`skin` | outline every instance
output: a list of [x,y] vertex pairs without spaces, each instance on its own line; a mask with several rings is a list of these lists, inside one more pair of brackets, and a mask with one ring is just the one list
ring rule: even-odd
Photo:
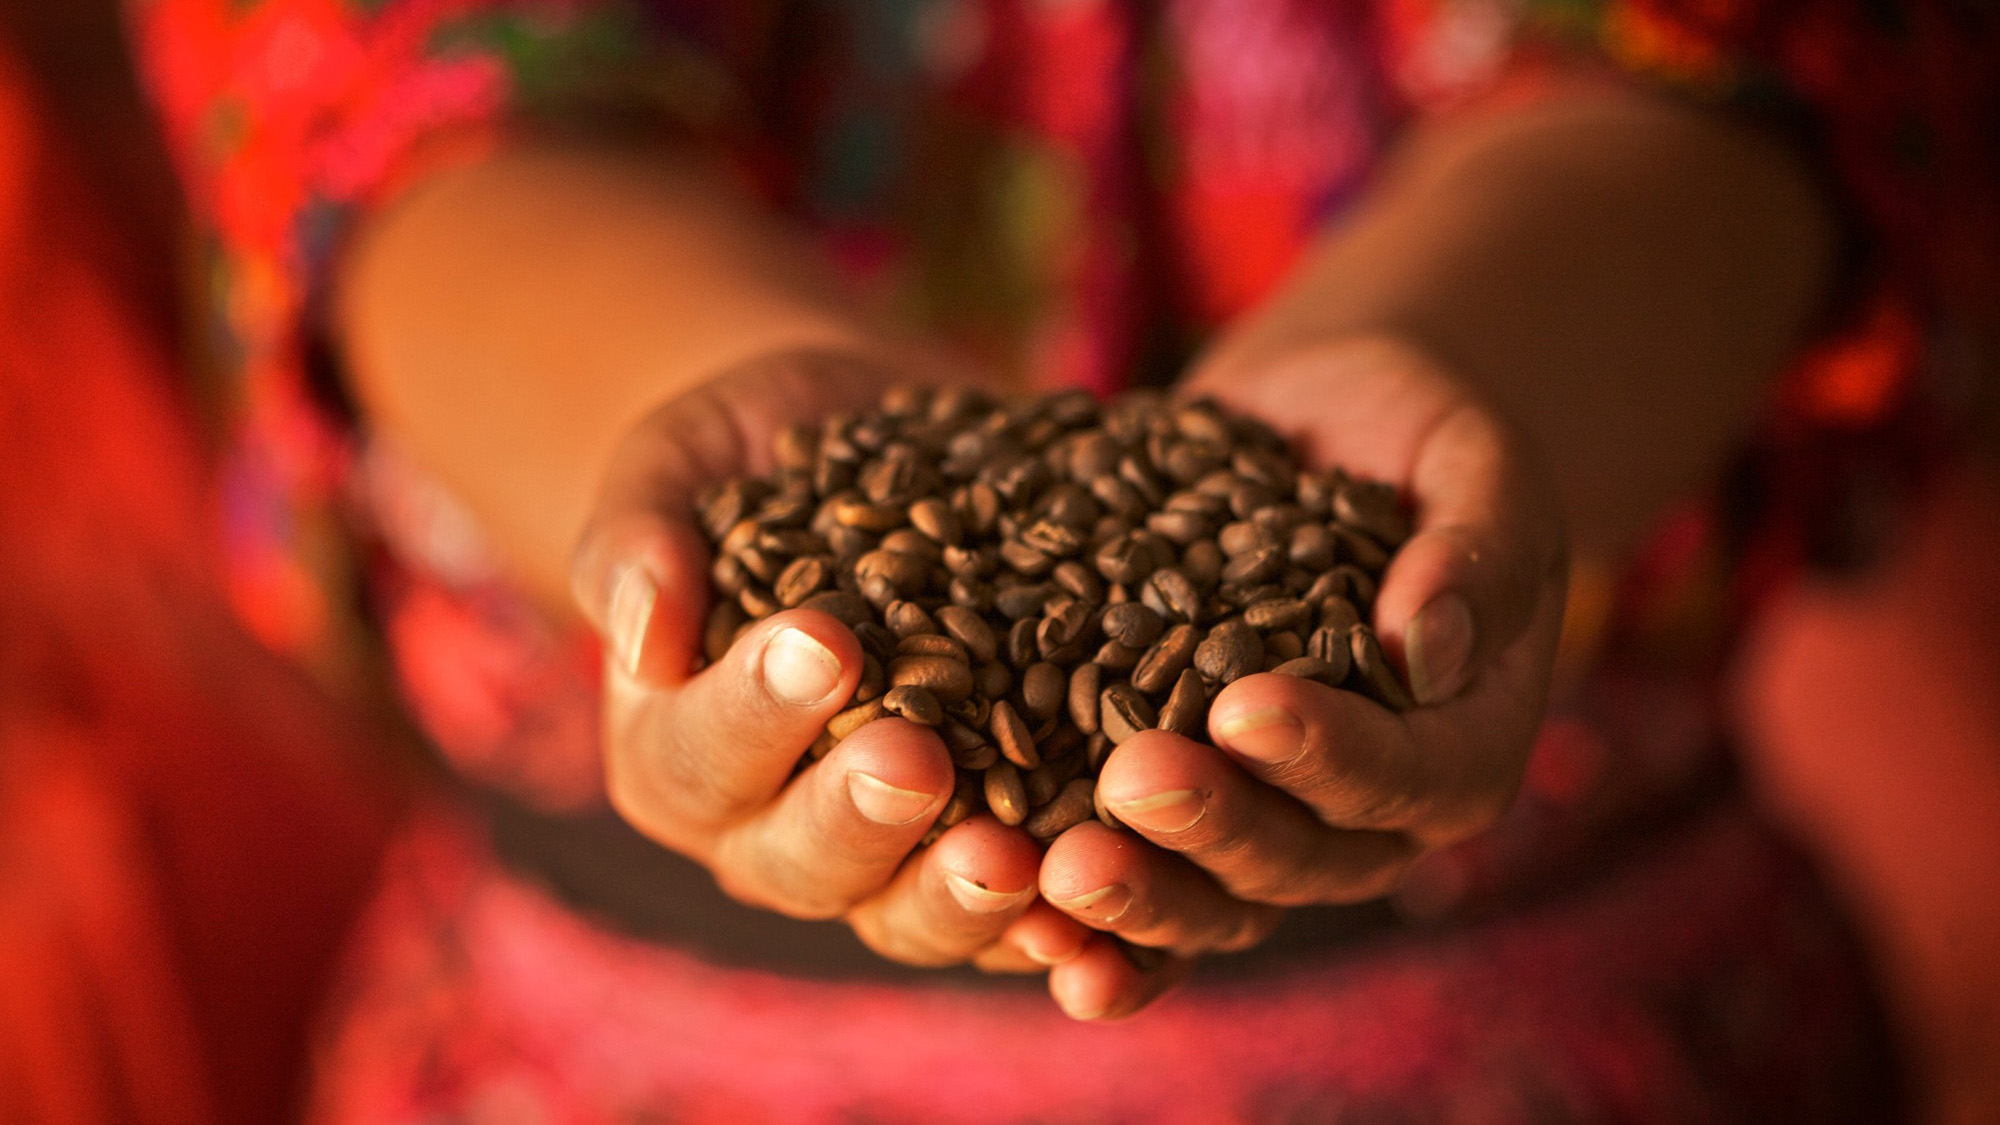
[[[1655,503],[1714,465],[1772,366],[1801,331],[1831,270],[1833,235],[1806,179],[1774,144],[1709,117],[1614,91],[1417,128],[1369,200],[1309,252],[1293,279],[1220,339],[1183,383],[1280,426],[1315,464],[1339,464],[1398,484],[1417,506],[1417,534],[1386,575],[1375,622],[1393,659],[1408,666],[1423,705],[1402,717],[1320,685],[1260,674],[1231,685],[1211,709],[1211,746],[1157,732],[1131,740],[1108,759],[1101,784],[1135,833],[1083,824],[1042,850],[1018,831],[979,817],[912,851],[950,792],[949,759],[932,734],[894,719],[870,725],[788,783],[791,766],[856,681],[859,649],[832,618],[796,610],[765,621],[716,666],[688,675],[704,609],[707,554],[687,506],[702,483],[771,467],[770,438],[785,422],[871,402],[891,380],[960,381],[977,376],[849,303],[795,234],[699,169],[668,155],[526,146],[435,176],[368,223],[340,278],[339,326],[357,393],[381,435],[458,491],[526,586],[575,609],[606,638],[607,781],[613,802],[642,832],[706,864],[731,894],[789,915],[843,919],[883,955],[920,965],[971,961],[993,970],[1046,971],[1053,998],[1076,1018],[1116,1019],[1141,1009],[1204,952],[1254,946],[1291,905],[1364,900],[1390,890],[1415,856],[1491,824],[1515,793],[1549,682],[1571,536],[1614,547]],[[1113,935],[1166,954],[1128,958]]]

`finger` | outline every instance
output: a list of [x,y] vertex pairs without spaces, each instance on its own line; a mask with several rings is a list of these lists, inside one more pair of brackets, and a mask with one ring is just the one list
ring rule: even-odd
[[988,952],[981,954],[990,961],[980,962],[982,968],[993,965],[992,971],[1028,971],[1039,972],[1068,961],[1080,954],[1095,932],[1037,897],[1022,914],[1012,923]]
[[1520,443],[1488,410],[1467,399],[1441,414],[1418,450],[1408,485],[1418,507],[1417,531],[1395,554],[1384,577],[1375,608],[1375,625],[1391,658],[1402,663],[1418,705],[1433,705],[1455,698],[1499,653],[1523,638],[1545,599],[1562,597],[1567,543],[1551,488],[1527,462]]
[[1390,891],[1417,850],[1402,833],[1330,827],[1299,800],[1256,779],[1216,749],[1164,732],[1148,731],[1119,746],[1106,761],[1097,785],[1108,807],[1128,827],[1154,843],[1196,864],[1236,900],[1285,906],[1365,901]]
[[572,568],[572,593],[579,609],[605,642],[606,668],[642,686],[659,688],[678,684],[686,678],[700,643],[700,625],[706,613],[709,553],[707,544],[690,524],[632,507],[595,518],[580,540]]
[[673,689],[650,693],[612,670],[606,684],[607,788],[614,803],[636,826],[673,847],[714,832],[770,802],[827,721],[850,698],[861,671],[860,645],[836,619],[816,611],[792,610],[759,622],[717,663]]
[[1050,995],[1070,1018],[1087,1021],[1117,1020],[1133,1015],[1185,978],[1193,963],[1189,959],[1145,949],[1134,949],[1107,935],[1099,935],[1076,957],[1050,970]]
[[1031,838],[989,816],[975,816],[953,827],[930,846],[915,853],[881,892],[855,905],[846,918],[863,943],[889,959],[916,965],[960,964],[997,941],[1034,901],[1040,849]]
[[1219,693],[1209,715],[1210,739],[1257,779],[1304,803],[1320,820],[1334,827],[1406,833],[1425,848],[1460,838],[1497,820],[1517,790],[1523,765],[1512,746],[1531,737],[1540,704],[1516,692],[1482,691],[1444,708],[1421,708],[1398,716],[1363,696],[1296,677],[1259,673],[1234,682]]
[[1283,914],[1279,908],[1241,901],[1222,889],[1210,876],[1184,858],[1097,823],[1087,822],[1063,834],[1051,844],[1039,878],[1044,899],[1092,928],[1116,934],[1133,943],[1186,954],[1241,950],[1263,939]]
[[898,718],[865,724],[797,777],[774,801],[719,834],[709,863],[719,883],[736,898],[794,916],[812,918],[835,918],[888,883],[950,797],[955,777],[948,753],[934,732]]

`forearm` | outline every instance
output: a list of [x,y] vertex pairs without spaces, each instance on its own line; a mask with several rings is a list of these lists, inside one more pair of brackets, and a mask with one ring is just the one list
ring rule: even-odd
[[1567,513],[1583,545],[1615,549],[1662,503],[1710,471],[1742,428],[1757,395],[1823,299],[1836,256],[1833,226],[1809,179],[1775,143],[1713,117],[1630,94],[1607,93],[1416,130],[1359,212],[1328,232],[1275,300],[1221,344],[1209,372],[1239,371],[1300,342],[1382,332],[1416,341],[1474,384],[1538,442],[1561,483]]
[[364,227],[338,278],[336,326],[353,389],[373,429],[454,490],[480,520],[505,564],[550,601],[562,601],[571,549],[612,444],[644,412],[732,363],[790,347],[875,351],[882,347],[863,313],[844,300],[803,243],[714,175],[665,155],[541,147],[515,150],[423,183]]

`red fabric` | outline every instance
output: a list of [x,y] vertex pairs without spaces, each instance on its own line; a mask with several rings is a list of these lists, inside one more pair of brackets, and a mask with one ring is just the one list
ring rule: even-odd
[[218,560],[204,546],[208,488],[187,420],[172,400],[167,346],[119,285],[119,256],[84,185],[58,147],[5,43],[0,43],[0,602],[0,1121],[67,1124],[265,1122],[281,1119],[297,1101],[306,1022],[328,961],[367,882],[388,806],[383,791],[352,773],[358,725],[244,637],[221,601]]

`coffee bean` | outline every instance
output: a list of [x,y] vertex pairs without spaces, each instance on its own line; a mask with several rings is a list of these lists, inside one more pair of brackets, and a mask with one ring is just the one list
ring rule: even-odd
[[880,697],[885,693],[887,686],[886,671],[881,661],[871,653],[863,653],[862,669],[854,696],[856,701],[866,701]]
[[1263,658],[1263,643],[1257,632],[1241,619],[1230,619],[1217,624],[1195,650],[1193,658],[1196,668],[1213,683],[1227,684],[1261,669]]
[[978,665],[974,672],[975,693],[988,699],[997,699],[1005,696],[1014,684],[1014,674],[1006,665],[996,660],[992,660]]
[[943,707],[936,695],[923,687],[906,684],[890,689],[883,698],[883,705],[887,711],[920,725],[935,727],[941,724],[945,717]]
[[1142,604],[1127,603],[1108,607],[1101,616],[1101,628],[1108,637],[1128,647],[1143,650],[1150,647],[1165,629],[1165,623],[1159,614]]
[[1250,604],[1243,614],[1246,623],[1261,631],[1289,630],[1298,628],[1310,622],[1313,617],[1313,607],[1302,599],[1290,598],[1270,598]]
[[1100,695],[1100,727],[1114,744],[1121,744],[1137,733],[1154,727],[1157,715],[1152,705],[1132,684],[1115,683],[1103,689]]
[[889,683],[892,687],[911,686],[923,687],[933,693],[939,700],[949,703],[970,698],[973,686],[972,671],[966,663],[943,656],[919,655],[897,657],[888,664]]
[[1094,794],[1096,785],[1092,779],[1076,778],[1065,783],[1057,794],[1024,821],[1023,828],[1036,840],[1049,841],[1090,818],[1095,810]]
[[1390,709],[1399,712],[1411,710],[1416,704],[1390,667],[1373,630],[1365,625],[1356,627],[1350,634],[1350,649],[1353,660],[1353,667],[1372,697]]
[[1197,737],[1203,728],[1208,705],[1200,674],[1190,667],[1180,673],[1166,702],[1158,713],[1158,729],[1190,737]]
[[927,561],[917,556],[885,550],[875,550],[861,556],[854,564],[854,574],[864,582],[875,579],[886,583],[898,596],[909,597],[920,593],[929,574],[930,566]]
[[1141,659],[1131,675],[1133,685],[1143,691],[1153,693],[1168,690],[1194,660],[1201,642],[1198,631],[1193,625],[1179,624],[1170,629]]
[[988,808],[1001,823],[1011,826],[1021,825],[1027,818],[1029,812],[1024,785],[1018,769],[1011,761],[996,761],[984,771],[984,794]]
[[994,742],[1004,757],[1024,769],[1032,769],[1041,763],[1032,734],[1027,725],[1005,700],[993,703],[988,727]]
[[1145,654],[1145,650],[1131,647],[1116,641],[1109,641],[1097,649],[1090,662],[1111,673],[1129,673],[1136,667]]
[[828,721],[826,729],[837,740],[844,739],[867,723],[883,717],[888,713],[884,702],[878,699],[865,702],[837,713]]
[[703,636],[703,651],[705,659],[712,664],[721,660],[728,650],[739,628],[750,619],[737,602],[726,600],[717,600],[711,607],[706,617]]
[[1055,716],[1062,709],[1067,689],[1067,680],[1061,667],[1048,661],[1041,661],[1029,666],[1022,675],[1022,699],[1029,713],[1039,720],[1046,720]]
[[1163,617],[1183,623],[1197,623],[1201,615],[1202,599],[1191,581],[1181,571],[1170,568],[1153,573],[1147,581],[1144,594],[1145,604]]
[[915,501],[907,508],[907,517],[912,527],[942,546],[957,546],[963,537],[963,528],[947,501],[936,497],[925,497]]
[[1278,674],[1313,680],[1331,687],[1338,687],[1345,675],[1335,675],[1337,669],[1329,662],[1311,657],[1298,657],[1277,664],[1270,670]]
[[967,650],[952,638],[935,633],[914,633],[898,637],[893,651],[899,656],[932,656],[943,657],[962,664],[971,664],[971,657]]
[[889,629],[901,638],[938,633],[937,625],[930,615],[913,602],[898,600],[890,604],[884,611],[884,619]]
[[1076,728],[1086,734],[1095,734],[1099,728],[1099,693],[1102,680],[1102,670],[1096,663],[1085,663],[1070,671],[1067,687],[1067,714]]

